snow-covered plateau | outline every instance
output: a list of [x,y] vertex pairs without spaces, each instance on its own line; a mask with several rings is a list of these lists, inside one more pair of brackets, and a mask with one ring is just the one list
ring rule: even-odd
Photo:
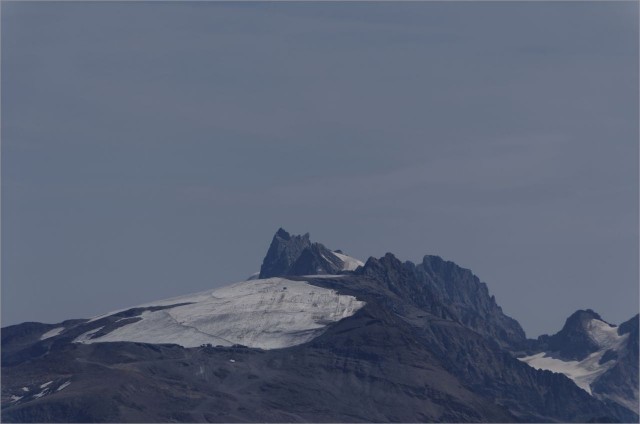
[[597,344],[599,350],[592,353],[580,361],[567,361],[552,357],[546,352],[542,352],[534,355],[518,358],[522,361],[537,369],[541,369],[563,374],[570,378],[581,388],[591,394],[591,384],[599,377],[615,365],[615,361],[611,360],[600,364],[600,362],[604,354],[609,350],[617,351],[623,345],[629,334],[619,335],[617,326],[612,326],[607,323],[597,319],[592,319],[586,325],[585,329],[590,338]]
[[[146,308],[157,306],[183,305],[153,311],[147,310],[141,313],[137,321],[117,328],[106,334],[95,337],[99,330],[95,329],[79,336],[73,341],[82,343],[125,341],[155,343],[172,343],[187,347],[194,347],[206,344],[229,346],[236,344],[265,349],[283,348],[307,342],[322,333],[327,325],[350,316],[363,307],[365,303],[352,296],[340,295],[336,291],[311,285],[305,282],[288,280],[283,278],[271,278],[250,280],[203,292],[140,305],[135,308]],[[92,321],[121,312],[116,311],[93,319]]]

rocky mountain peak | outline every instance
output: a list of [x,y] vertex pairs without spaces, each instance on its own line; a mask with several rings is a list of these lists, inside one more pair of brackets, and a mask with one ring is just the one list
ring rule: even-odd
[[528,355],[519,359],[536,368],[562,373],[568,376],[580,387],[597,398],[612,401],[632,411],[638,411],[638,315],[616,327],[603,320],[599,314],[590,309],[576,311],[568,317],[560,331],[550,336],[544,335],[529,341]]
[[545,347],[543,350],[552,352],[559,358],[566,360],[582,360],[590,354],[599,350],[601,348],[589,333],[588,324],[593,320],[604,321],[599,314],[590,309],[576,311],[567,318],[563,327],[559,332],[551,336],[543,335],[538,338],[538,342]]
[[412,302],[417,306],[439,317],[456,320],[482,334],[490,336],[497,340],[500,345],[514,346],[526,340],[524,332],[517,321],[505,315],[489,292],[486,284],[480,281],[472,272],[438,256],[426,255],[421,264],[416,265],[409,261],[403,262],[390,253],[380,258],[369,258],[364,266],[356,271],[357,274],[370,278],[385,284],[388,289],[400,296]]
[[293,275],[336,274],[343,270],[343,261],[323,245],[319,243],[311,242],[309,232],[302,235],[292,235],[280,227],[273,238],[261,267],[259,278],[266,278]]
[[275,234],[274,237],[278,237],[285,240],[289,240],[290,238],[290,233],[289,233],[281,227],[280,227]]
[[593,319],[604,321],[599,314],[589,308],[584,310],[578,310],[568,317],[564,325],[563,330],[580,329],[584,330],[586,323]]

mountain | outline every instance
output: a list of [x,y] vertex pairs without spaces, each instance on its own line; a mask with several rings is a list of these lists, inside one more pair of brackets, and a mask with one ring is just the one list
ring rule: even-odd
[[322,244],[310,241],[308,232],[302,236],[292,235],[281,228],[275,234],[261,267],[259,278],[267,278],[280,276],[297,275],[330,274],[336,274],[346,270],[353,270],[364,264],[358,260],[345,255],[340,251],[331,251]]
[[518,359],[536,368],[561,373],[572,379],[577,385],[596,398],[615,402],[633,411],[638,411],[638,315],[618,326],[605,322],[594,310],[578,310],[567,319],[562,329],[557,334],[540,336],[536,341],[530,341],[528,348],[529,354]]
[[[399,261],[392,253],[363,262],[310,240],[309,235],[297,236],[280,229],[274,236],[261,268],[259,278],[198,293],[127,308],[89,319],[70,320],[57,324],[26,323],[2,328],[2,420],[6,422],[148,422],[301,422],[426,422],[638,422],[637,404],[628,403],[627,391],[637,379],[638,317],[614,329],[589,310],[577,314],[558,335],[528,341],[518,322],[504,314],[485,284],[469,270],[435,256],[425,256],[420,264]],[[592,382],[590,393],[565,374],[542,369],[528,358],[546,354],[550,348],[565,363],[586,355],[600,355],[598,361],[614,364]]]

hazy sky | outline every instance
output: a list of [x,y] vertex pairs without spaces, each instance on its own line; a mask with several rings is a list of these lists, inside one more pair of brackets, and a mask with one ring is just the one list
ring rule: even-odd
[[281,226],[363,259],[392,251],[401,259],[417,261],[425,254],[437,254],[475,272],[486,283],[505,312],[519,321],[530,337],[557,331],[576,308],[592,308],[613,324],[630,318],[638,309],[638,3],[575,3],[278,3],[244,4],[186,3],[2,3],[2,326],[28,321],[58,322],[239,281],[258,270],[274,232]]

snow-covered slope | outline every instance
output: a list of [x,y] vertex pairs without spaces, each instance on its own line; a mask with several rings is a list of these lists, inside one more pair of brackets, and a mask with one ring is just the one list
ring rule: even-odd
[[64,327],[58,327],[48,331],[41,336],[40,340],[42,340],[59,335],[63,330],[64,332]]
[[[187,304],[158,310],[144,310],[139,316],[139,320],[114,329],[106,334],[99,334],[97,329],[78,336],[74,341],[80,343],[123,341],[154,343],[175,343],[188,348],[207,344],[227,346],[237,344],[266,349],[283,348],[307,342],[321,333],[326,325],[352,315],[365,304],[352,296],[340,295],[333,290],[317,287],[305,282],[276,278],[247,281],[203,292],[150,303],[138,306],[142,308]],[[93,320],[111,315],[107,314]]]
[[331,252],[340,259],[344,263],[342,269],[342,270],[347,271],[354,271],[359,266],[364,266],[363,262],[359,260],[339,252],[333,251]]
[[628,334],[618,335],[618,327],[612,326],[605,322],[597,319],[591,319],[586,323],[585,330],[590,339],[600,348],[579,361],[570,361],[554,358],[549,352],[543,352],[518,359],[537,369],[542,369],[564,374],[575,382],[580,387],[592,395],[591,385],[596,379],[614,366],[616,362],[615,360],[602,361],[603,357],[608,350],[615,351],[621,348],[628,337]]

